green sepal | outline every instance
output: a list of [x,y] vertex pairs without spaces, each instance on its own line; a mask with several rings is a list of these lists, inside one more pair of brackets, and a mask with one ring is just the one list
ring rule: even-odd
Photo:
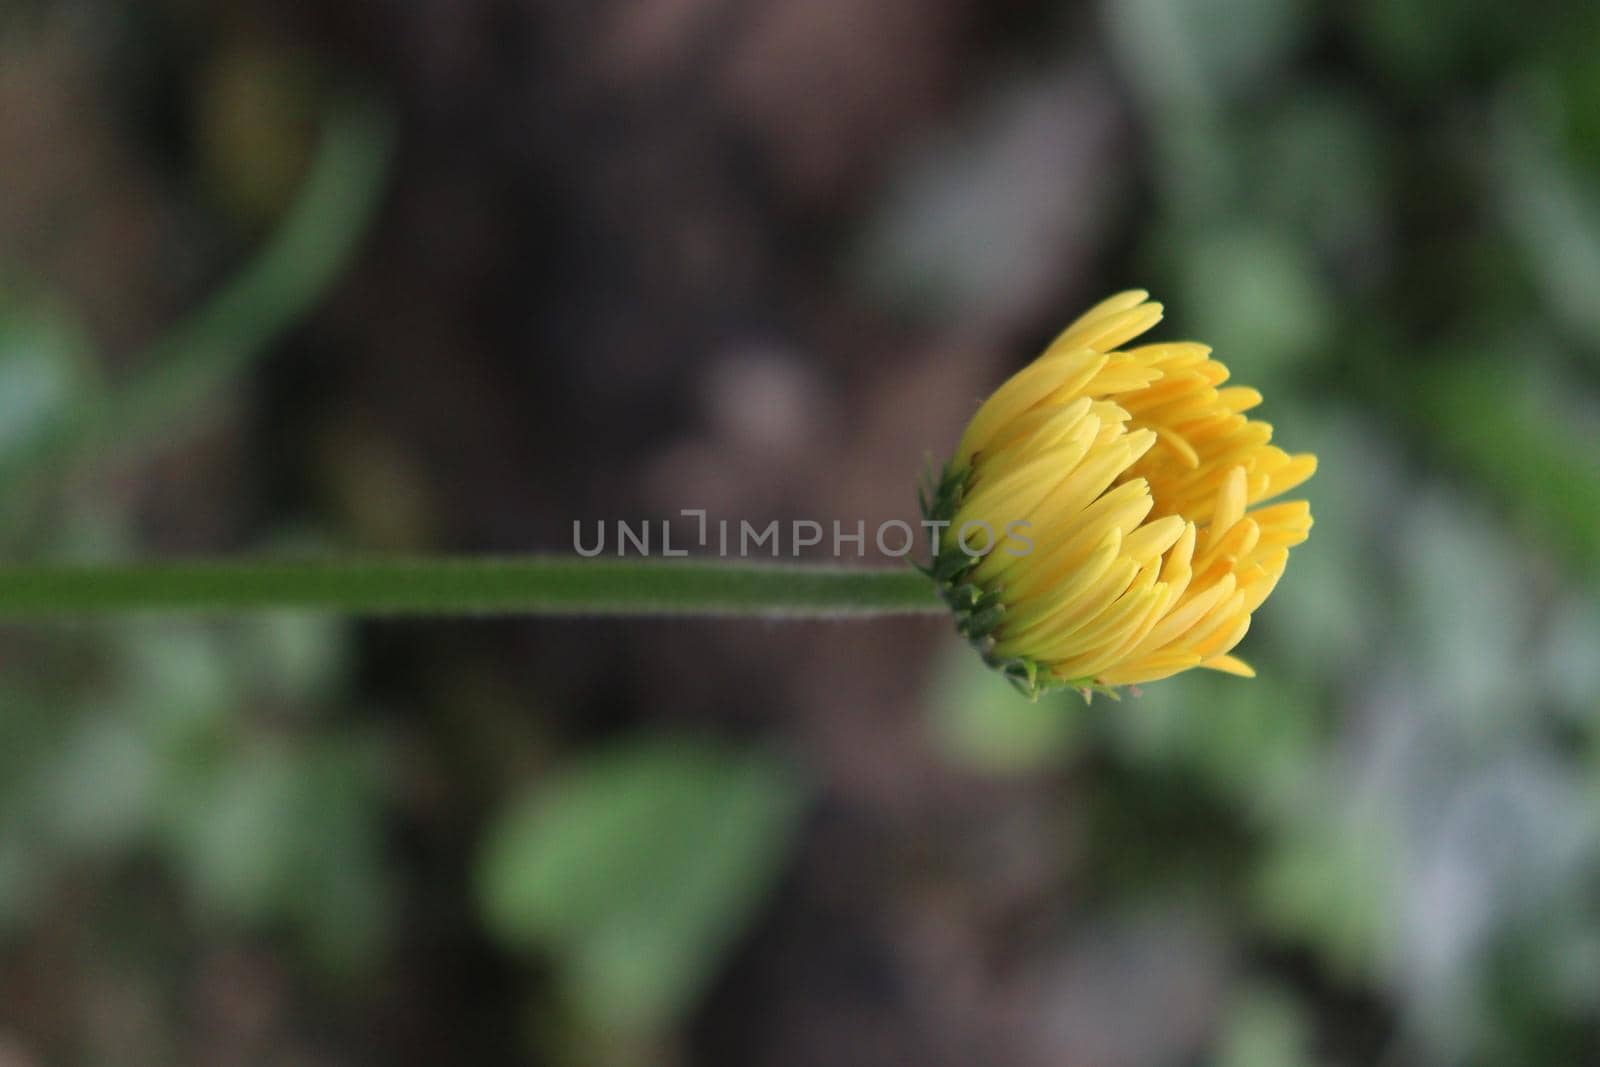
[[958,621],[958,631],[969,640],[980,640],[988,638],[999,622],[1005,611],[1004,605],[996,604],[979,611],[968,613]]
[[[1092,678],[1069,680],[1059,679],[1043,664],[1029,656],[997,656],[995,632],[1005,615],[1001,588],[988,588],[968,578],[981,560],[964,552],[953,538],[943,547],[935,530],[930,529],[930,558],[927,564],[914,563],[918,570],[932,579],[954,616],[958,633],[976,649],[983,659],[1023,695],[1034,701],[1041,695],[1065,689],[1076,690],[1088,704],[1095,693],[1103,693],[1113,699],[1121,699],[1116,688],[1096,683]],[[972,470],[946,463],[935,472],[931,459],[922,485],[918,490],[918,502],[923,518],[930,523],[952,524],[971,485]]]

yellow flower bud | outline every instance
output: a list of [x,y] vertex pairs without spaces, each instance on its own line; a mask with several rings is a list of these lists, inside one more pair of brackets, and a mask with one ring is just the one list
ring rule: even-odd
[[1284,571],[1290,548],[1304,541],[1313,522],[1305,500],[1259,506],[1304,482],[1317,469],[1314,455],[1287,453],[1271,444],[1272,426],[1244,415],[1263,399],[1249,387],[1222,387],[1230,374],[1205,345],[1183,342],[1123,347],[1159,322],[1163,310],[1141,290],[1114,295],[1079,318],[1033,362],[997,389],[973,416],[952,459],[922,497],[923,514],[936,532],[931,573],[957,616],[958,627],[997,669],[1030,695],[1066,685],[1087,693],[1152,681],[1198,666],[1249,677],[1254,671],[1230,654]]

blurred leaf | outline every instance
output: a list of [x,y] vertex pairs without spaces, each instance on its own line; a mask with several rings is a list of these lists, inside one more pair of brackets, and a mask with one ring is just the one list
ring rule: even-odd
[[1569,592],[1554,608],[1536,647],[1536,658],[1529,670],[1564,712],[1592,732],[1600,734],[1600,654],[1600,602],[1585,590]]
[[1216,1067],[1308,1067],[1316,1061],[1311,1053],[1313,1036],[1311,1022],[1304,1007],[1287,991],[1271,987],[1250,987],[1238,996],[1228,1011],[1214,1063]]
[[1600,303],[1594,295],[1600,291],[1600,183],[1593,174],[1581,175],[1565,163],[1546,128],[1556,124],[1554,89],[1540,81],[1502,99],[1495,124],[1496,160],[1501,181],[1501,210],[1522,251],[1522,258],[1552,310],[1592,347],[1600,347]]
[[1330,416],[1304,404],[1280,416],[1272,407],[1266,417],[1286,429],[1278,438],[1286,449],[1312,451],[1319,456],[1319,471],[1302,493],[1311,503],[1316,524],[1307,543],[1293,549],[1287,574],[1261,609],[1244,649],[1259,638],[1281,654],[1279,666],[1287,676],[1333,688],[1367,671],[1385,646],[1394,624],[1390,601],[1373,593],[1390,579],[1386,569],[1394,515],[1411,499],[1400,445],[1374,421],[1342,411]]
[[392,883],[385,859],[385,806],[388,796],[379,750],[364,737],[337,736],[323,740],[303,756],[306,777],[302,818],[314,819],[314,829],[302,833],[294,870],[294,892],[287,909],[298,925],[310,954],[325,972],[353,976],[374,963],[374,956],[388,930],[391,916]]
[[59,701],[51,700],[18,679],[16,670],[0,673],[0,933],[10,933],[26,925],[42,895],[46,892],[57,856],[48,835],[53,828],[50,804],[55,792],[51,787],[49,759],[69,745],[76,722],[63,713]]
[[1431,424],[1435,440],[1444,453],[1476,474],[1539,526],[1558,545],[1588,566],[1591,581],[1600,571],[1600,456],[1595,449],[1596,432],[1594,407],[1561,383],[1552,382],[1529,361],[1510,362],[1501,351],[1492,350],[1480,356],[1459,356],[1431,372],[1416,393],[1423,401],[1420,412]]
[[1024,773],[1059,765],[1077,746],[1083,735],[1084,709],[1078,697],[1050,697],[1032,703],[981,661],[980,657],[963,645],[944,658],[928,701],[931,731],[941,750],[954,761],[988,773]]
[[156,624],[116,627],[107,635],[119,652],[120,697],[128,706],[128,714],[140,719],[170,753],[204,741],[223,729],[247,698],[219,643],[214,627],[203,623],[164,621]]
[[393,145],[393,120],[389,113],[371,101],[353,101],[336,110],[329,120],[323,142],[300,195],[266,246],[231,282],[161,340],[140,361],[140,375],[92,403],[77,405],[13,455],[0,453],[0,511],[25,509],[33,493],[47,488],[80,463],[111,457],[124,460],[136,451],[169,443],[197,414],[209,410],[205,402],[313,307],[350,262],[377,208]]
[[128,845],[150,828],[158,768],[156,754],[138,724],[117,714],[89,717],[80,723],[65,753],[52,768],[45,808],[51,823],[51,834],[66,848],[81,852],[96,852]]
[[369,964],[388,921],[388,895],[383,871],[382,776],[376,750],[361,737],[335,734],[293,744],[261,743],[225,752],[195,773],[174,766],[166,801],[169,818],[168,840],[187,886],[203,908],[224,925],[289,929],[323,970],[348,975]]
[[1183,308],[1182,332],[1206,340],[1242,381],[1269,392],[1298,365],[1326,345],[1334,317],[1325,280],[1307,248],[1285,231],[1243,222],[1230,226],[1217,225],[1184,234],[1161,254],[1176,257],[1180,290],[1173,306]]
[[486,839],[480,869],[481,900],[487,925],[509,946],[552,951],[576,1009],[595,1026],[647,1032],[671,1025],[694,1003],[730,942],[738,935],[788,859],[804,794],[792,771],[771,757],[681,741],[657,740],[629,743],[566,768],[559,779],[503,812]]
[[1257,913],[1280,933],[1300,937],[1316,948],[1335,973],[1346,979],[1368,979],[1389,972],[1396,949],[1398,916],[1395,908],[1402,848],[1393,828],[1377,821],[1369,824],[1336,816],[1311,819],[1277,841],[1257,877]]
[[1111,0],[1103,7],[1112,36],[1125,65],[1158,110],[1162,105],[1216,101],[1255,87],[1271,74],[1282,69],[1307,28],[1310,5],[1303,0]]
[[1301,92],[1286,97],[1249,154],[1251,172],[1261,179],[1248,194],[1250,200],[1292,232],[1311,234],[1320,250],[1336,255],[1350,267],[1362,271],[1361,282],[1374,283],[1392,236],[1388,212],[1390,193],[1390,146],[1384,142],[1382,125],[1356,98],[1328,92]]
[[1222,796],[1257,821],[1281,820],[1304,803],[1314,778],[1321,735],[1308,692],[1265,675],[1249,682],[1209,672],[1190,672],[1150,686],[1140,697],[1128,700],[1105,719],[1110,734],[1124,752],[1140,762],[1193,768]]
[[[1583,910],[1590,902],[1581,898],[1576,908],[1547,909],[1533,934],[1516,947],[1519,951],[1509,977],[1533,993],[1532,1000],[1552,1002],[1562,1014],[1581,1019],[1600,998],[1600,930]],[[1575,885],[1573,896],[1582,898],[1587,895]]]
[[1593,49],[1579,47],[1556,72],[1562,96],[1562,133],[1574,162],[1588,174],[1600,173],[1600,53]]
[[1244,173],[1252,158],[1232,128],[1232,102],[1264,87],[1285,64],[1308,25],[1309,5],[1303,0],[1110,0],[1102,5],[1109,40],[1141,107],[1155,158],[1150,170],[1166,214],[1196,222],[1215,218],[1219,212],[1242,207],[1240,200],[1256,187]]
[[60,309],[36,297],[28,300],[16,292],[0,292],[0,467],[13,456],[37,445],[48,429],[76,405],[84,403],[93,383],[89,341],[76,322]]
[[204,791],[189,783],[173,797],[177,846],[185,880],[203,908],[227,920],[256,924],[267,922],[291,893],[296,859],[296,839],[302,833],[315,830],[315,809],[305,803],[304,771],[291,751],[277,745],[255,750],[242,759],[218,767]]
[[1352,20],[1359,42],[1386,67],[1386,74],[1420,94],[1439,97],[1455,89],[1455,80],[1474,73],[1474,65],[1488,61],[1503,64],[1508,56],[1527,53],[1531,39],[1559,23],[1545,14],[1530,16],[1529,11],[1494,0],[1358,0],[1335,10]]
[[239,662],[238,676],[252,691],[290,711],[311,711],[316,703],[327,698],[345,676],[350,659],[348,622],[335,617],[292,613],[274,613],[261,618],[234,624],[229,643]]
[[[1430,703],[1448,711],[1448,721],[1464,736],[1503,740],[1507,730],[1527,729],[1528,717],[1507,715],[1504,710],[1540,683],[1528,670],[1535,651],[1529,646],[1536,603],[1526,549],[1478,514],[1443,493],[1418,491],[1395,533],[1398,568],[1397,632],[1406,673],[1426,681]],[[1494,610],[1463,610],[1461,584],[1468,575],[1478,602]]]
[[[1368,51],[1387,63],[1393,71],[1419,84],[1438,86],[1459,50],[1470,41],[1471,35],[1461,31],[1461,19],[1456,15],[1473,7],[1477,0],[1408,0],[1402,3],[1391,0],[1357,0],[1344,10],[1357,27],[1358,35]],[[1453,23],[1447,31],[1441,27]]]

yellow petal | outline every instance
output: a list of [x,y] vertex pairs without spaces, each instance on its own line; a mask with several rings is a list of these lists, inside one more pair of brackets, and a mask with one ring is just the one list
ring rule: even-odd
[[1256,671],[1244,662],[1231,655],[1224,654],[1201,662],[1199,666],[1246,678],[1255,678]]

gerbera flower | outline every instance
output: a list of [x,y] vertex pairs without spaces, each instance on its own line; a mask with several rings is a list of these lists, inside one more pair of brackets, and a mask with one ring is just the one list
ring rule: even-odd
[[1249,677],[1254,671],[1230,653],[1285,570],[1290,548],[1304,541],[1313,522],[1305,500],[1258,506],[1306,481],[1317,468],[1313,454],[1289,454],[1271,444],[1272,426],[1244,415],[1263,399],[1254,388],[1223,385],[1230,373],[1202,344],[1183,342],[1121,348],[1159,322],[1163,307],[1132,290],[1105,300],[1071,324],[1038,359],[1007,381],[979,408],[938,479],[922,496],[923,515],[934,531],[934,558],[928,569],[957,616],[958,627],[994,666],[1030,695],[1065,685],[1089,692],[1157,680],[1197,666]]

